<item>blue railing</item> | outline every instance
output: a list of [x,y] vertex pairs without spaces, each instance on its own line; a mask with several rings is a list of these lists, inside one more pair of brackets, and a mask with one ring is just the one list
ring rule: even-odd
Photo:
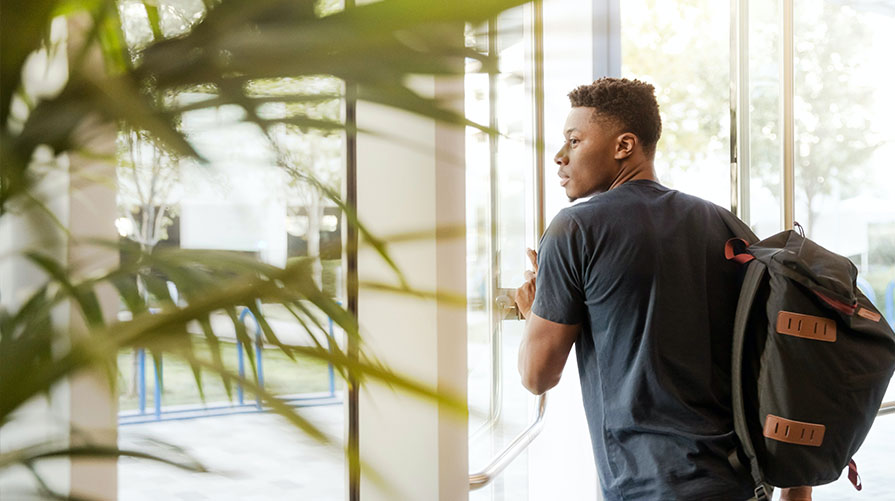
[[[193,419],[202,417],[259,412],[265,411],[260,395],[256,395],[254,402],[245,403],[242,381],[245,376],[244,346],[242,341],[236,338],[238,373],[241,380],[237,383],[236,402],[228,401],[220,403],[163,407],[163,360],[161,356],[154,357],[154,381],[153,408],[152,412],[147,412],[146,375],[146,355],[143,349],[137,350],[137,386],[138,408],[134,411],[123,411],[118,414],[119,425],[142,423],[156,421]],[[307,393],[279,397],[285,402],[296,407],[342,404],[341,397],[336,394],[334,367],[330,362],[327,369],[328,382],[328,392],[318,393]],[[243,323],[247,315],[255,322],[254,343],[254,358],[258,385],[264,388],[263,351],[264,346],[261,326],[249,308],[243,308],[238,320]],[[327,346],[331,348],[334,341],[334,325],[332,318],[328,318]]]
[[[137,381],[138,407],[137,411],[126,411],[119,413],[119,425],[132,424],[154,421],[188,419],[218,415],[258,412],[265,410],[259,396],[251,403],[244,402],[244,391],[241,383],[237,384],[237,402],[225,402],[218,404],[182,406],[165,408],[162,404],[163,396],[163,360],[158,356],[154,361],[154,394],[152,412],[147,412],[146,397],[145,353],[143,349],[137,351],[137,364],[138,376]],[[334,368],[332,364],[328,364],[328,392],[284,396],[282,400],[296,407],[341,404],[341,397],[336,395]],[[255,321],[254,348],[257,381],[260,386],[264,387],[263,352],[263,339],[260,324],[248,308],[243,308],[238,320],[242,323],[247,315]],[[887,320],[895,327],[895,279],[887,284],[883,309]],[[856,284],[874,304],[878,305],[876,296],[870,284],[863,277],[859,277]],[[238,373],[241,379],[245,377],[244,347],[241,340],[236,339],[237,349]],[[334,321],[329,317],[328,322],[327,344],[330,348],[334,340]]]
[[[263,359],[262,355],[263,347],[260,325],[254,315],[248,308],[244,308],[239,317],[239,322],[244,322],[246,315],[251,316],[256,326],[255,337],[255,356],[256,376],[259,387],[264,388]],[[242,342],[237,342],[238,372],[240,380],[237,387],[237,399],[239,405],[244,405],[244,393],[241,381],[245,378],[244,357],[244,351]],[[262,406],[260,395],[256,395],[256,407],[260,410]]]
[[871,285],[867,280],[862,277],[858,276],[856,282],[856,284],[858,287],[870,301],[872,303],[877,306],[877,299],[874,291]]

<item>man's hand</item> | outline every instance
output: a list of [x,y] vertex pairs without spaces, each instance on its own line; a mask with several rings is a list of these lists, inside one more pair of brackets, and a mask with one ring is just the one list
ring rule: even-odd
[[785,488],[781,489],[781,494],[780,501],[812,501],[812,487],[808,486],[803,487]]
[[517,308],[523,318],[528,319],[530,314],[532,304],[535,298],[536,286],[536,277],[538,269],[537,258],[537,252],[529,248],[526,250],[526,254],[531,262],[533,267],[533,271],[527,269],[524,273],[525,281],[516,291],[515,300]]

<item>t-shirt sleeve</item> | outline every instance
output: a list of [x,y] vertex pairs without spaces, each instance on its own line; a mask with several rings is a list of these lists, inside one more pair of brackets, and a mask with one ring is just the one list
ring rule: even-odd
[[551,223],[541,240],[538,251],[538,268],[535,299],[532,305],[532,311],[538,316],[556,323],[567,324],[578,324],[584,320],[583,269],[584,256],[583,237],[580,227],[567,211],[560,211]]

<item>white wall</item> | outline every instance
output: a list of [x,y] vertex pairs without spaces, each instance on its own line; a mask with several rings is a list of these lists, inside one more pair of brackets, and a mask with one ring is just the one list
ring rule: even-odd
[[[31,194],[52,212],[52,217],[36,205],[20,204],[16,212],[4,214],[0,227],[0,299],[4,308],[15,311],[29,295],[46,282],[47,276],[20,256],[24,250],[35,250],[69,267],[69,276],[76,282],[115,265],[118,257],[114,249],[83,242],[91,239],[118,240],[114,225],[115,206],[114,165],[99,159],[114,158],[115,126],[97,127],[98,121],[86,117],[78,136],[84,140],[78,146],[89,155],[57,158],[48,148],[40,148],[31,172],[46,168],[44,175]],[[48,397],[38,397],[25,404],[0,431],[0,453],[52,439],[62,444],[80,445],[86,442],[114,447],[116,439],[116,402],[102,376],[92,373],[82,373],[54,385]],[[60,41],[56,59],[34,54],[24,72],[24,88],[33,100],[50,97],[64,84],[68,70],[66,58],[81,50],[80,44],[88,24],[88,18],[76,16],[67,20],[60,18],[53,22],[50,39]],[[116,460],[81,459],[45,461],[38,469],[49,486],[60,492],[100,500],[111,500],[117,497]],[[5,471],[0,478],[0,499],[15,498],[17,492],[36,492],[29,474],[20,469]],[[73,338],[84,334],[83,320],[77,308],[62,303],[52,314],[54,326]],[[107,319],[113,318],[117,308],[117,299],[112,288],[97,290],[98,301]],[[98,64],[100,60],[94,51],[89,51],[84,64]],[[57,349],[65,350],[66,339],[60,339]],[[68,229],[67,235],[58,227],[56,221]],[[110,180],[104,184],[95,179]]]
[[[41,253],[64,262],[66,255],[65,243],[49,217],[36,207],[31,207],[18,214],[7,213],[0,220],[0,305],[9,312],[17,311],[33,292],[46,281],[47,276],[21,254],[27,250],[39,249]],[[0,430],[0,454],[49,440],[68,440],[67,422],[70,397],[68,385],[60,384],[55,387],[48,398],[33,399],[21,407]],[[68,206],[69,202],[67,164],[56,175],[47,177],[33,189],[36,198],[45,202],[47,206],[62,223],[67,225],[69,218]],[[23,467],[0,472],[0,499],[10,498],[19,492],[34,492],[38,486]],[[38,470],[50,479],[52,487],[67,493],[69,482],[69,462],[65,460],[42,465]],[[53,312],[53,322],[64,325],[68,321],[69,309],[67,303]],[[53,162],[52,153],[42,149],[44,159]]]
[[[463,131],[373,104],[359,103],[357,110],[359,128],[391,136],[408,138],[407,144],[372,134],[360,134],[357,143],[358,212],[373,234],[381,236],[411,231],[429,232],[427,237],[388,246],[388,251],[415,289],[465,295],[465,239],[437,234],[436,227],[465,227],[464,169],[455,152],[463,150]],[[362,460],[375,468],[382,481],[377,481],[371,471],[362,474],[361,496],[364,501],[395,500],[465,500],[468,480],[467,415],[454,412],[383,385],[367,382],[359,397],[360,453]],[[365,346],[381,363],[428,386],[457,395],[464,401],[466,396],[466,311],[462,305],[450,305],[429,300],[378,292],[360,287],[358,313]],[[359,253],[360,281],[396,283],[393,274],[369,247],[362,247]],[[427,93],[435,92],[436,84],[429,78],[418,82]]]

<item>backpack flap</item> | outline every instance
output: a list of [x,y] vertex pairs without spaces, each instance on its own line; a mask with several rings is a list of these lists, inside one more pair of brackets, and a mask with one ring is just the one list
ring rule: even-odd
[[838,478],[868,433],[895,368],[895,334],[876,309],[855,286],[857,271],[852,263],[791,231],[786,231],[748,247],[749,252],[767,267],[767,275],[750,309],[747,330],[743,378],[746,419],[758,462],[766,482],[779,487],[826,484]]
[[[763,246],[764,241],[757,244],[755,252],[762,248],[772,251],[768,256],[766,262],[771,270],[799,283],[813,291],[831,307],[849,315],[853,313],[858,292],[856,281],[858,272],[854,264],[848,259],[827,250],[810,240],[803,237],[796,232],[790,230],[778,234],[778,238],[772,244],[783,244],[781,248]],[[755,258],[762,259],[759,255]]]

